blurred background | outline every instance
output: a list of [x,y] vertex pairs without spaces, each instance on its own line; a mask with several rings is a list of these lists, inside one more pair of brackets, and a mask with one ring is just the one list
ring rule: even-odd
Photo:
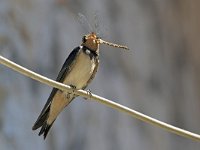
[[[200,0],[162,0],[158,1],[152,0],[81,0],[0,0],[0,54],[27,68],[55,80],[63,63],[73,48],[81,44],[82,35],[89,33],[78,20],[78,13],[84,14],[93,25],[95,11],[100,18],[99,24],[102,28],[104,40],[127,45],[131,51],[125,51],[102,45],[100,49],[100,67],[94,80],[88,88],[94,93],[117,102],[160,120],[196,133],[200,133],[200,40]],[[200,143],[186,138],[180,137],[111,109],[95,102],[87,101],[80,97],[73,101],[58,117],[45,141],[37,135],[39,131],[33,132],[31,129],[46,101],[52,88],[21,75],[5,67],[0,64],[0,150],[17,150],[64,150],[68,149],[73,150],[170,150],[180,149],[185,150],[200,150]]]

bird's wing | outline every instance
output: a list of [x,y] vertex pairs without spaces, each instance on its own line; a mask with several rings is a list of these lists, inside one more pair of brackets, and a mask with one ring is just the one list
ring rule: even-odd
[[[57,79],[56,77],[56,81],[60,82],[62,83],[67,75],[70,71],[76,59],[76,58],[79,54],[81,48],[80,47],[76,47],[70,54],[63,65],[59,73]],[[49,106],[51,105],[52,100],[58,89],[57,88],[53,88],[51,93],[45,105],[38,118],[33,127],[33,131],[34,130],[40,127],[45,120],[47,116],[45,115],[47,115],[50,108]]]

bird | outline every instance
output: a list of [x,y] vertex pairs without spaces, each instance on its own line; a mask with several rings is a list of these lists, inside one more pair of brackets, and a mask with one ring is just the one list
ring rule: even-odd
[[[79,90],[79,89],[83,89],[84,90],[93,79],[98,69],[99,63],[99,46],[100,44],[104,44],[115,47],[119,48],[128,49],[128,47],[108,42],[103,40],[99,37],[95,34],[97,33],[92,32],[92,33],[82,36],[82,44],[74,49],[69,55],[63,65],[56,79],[56,81],[70,86],[74,89]],[[53,88],[47,100],[47,101],[38,118],[34,124],[32,128],[32,130],[37,130],[35,129],[41,128],[39,134],[37,135],[43,135],[44,139],[46,138],[49,131],[57,117],[65,107],[69,105],[72,100],[78,96],[74,94],[69,92],[62,91],[56,88]]]

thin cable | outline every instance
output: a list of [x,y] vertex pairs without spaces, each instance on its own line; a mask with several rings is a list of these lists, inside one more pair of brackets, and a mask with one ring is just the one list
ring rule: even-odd
[[81,96],[98,102],[112,108],[125,113],[133,117],[143,121],[147,123],[151,124],[154,126],[159,127],[175,134],[188,138],[193,140],[200,141],[200,135],[196,134],[186,130],[173,126],[169,124],[165,123],[136,111],[117,103],[99,96],[83,90],[75,90],[70,87],[70,86],[57,82],[46,77],[40,75],[21,66],[7,59],[0,55],[0,63],[24,75],[38,81],[53,87],[60,89],[60,90],[73,92],[76,94]]

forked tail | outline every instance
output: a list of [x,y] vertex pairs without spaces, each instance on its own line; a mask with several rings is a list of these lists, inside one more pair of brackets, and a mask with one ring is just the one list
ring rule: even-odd
[[45,139],[50,129],[54,122],[54,121],[50,124],[47,123],[47,120],[49,115],[50,109],[50,105],[47,110],[46,108],[46,111],[40,115],[35,123],[32,128],[32,130],[35,130],[41,127],[41,129],[38,135],[39,135],[39,136],[43,134],[44,138]]

